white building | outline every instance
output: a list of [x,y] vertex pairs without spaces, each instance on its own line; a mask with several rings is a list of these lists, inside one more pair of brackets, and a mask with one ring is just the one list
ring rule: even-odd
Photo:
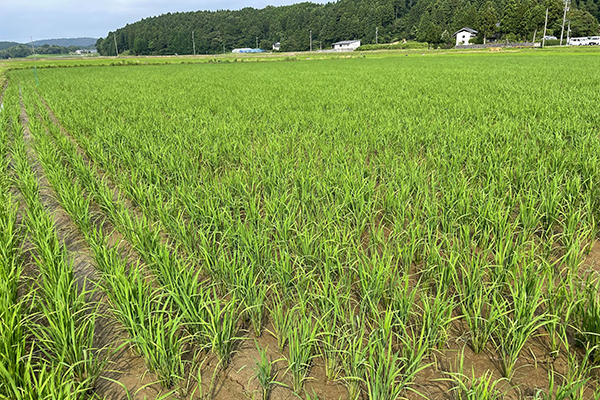
[[333,49],[337,51],[353,51],[362,45],[360,40],[350,40],[348,41],[342,41],[334,43],[333,44]]
[[277,42],[272,45],[273,50],[278,51],[280,50],[280,42]]
[[464,27],[458,31],[453,34],[453,36],[456,36],[456,44],[457,46],[462,45],[469,45],[469,41],[471,38],[475,38],[478,32],[468,27]]

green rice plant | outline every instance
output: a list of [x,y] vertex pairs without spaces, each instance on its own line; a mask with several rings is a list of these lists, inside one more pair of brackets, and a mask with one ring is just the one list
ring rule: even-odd
[[230,362],[239,338],[236,336],[238,332],[237,324],[239,316],[239,308],[237,300],[234,296],[231,300],[223,300],[219,299],[214,290],[212,301],[206,303],[205,306],[207,315],[206,330],[208,336],[211,349],[217,355],[221,369],[226,369]]
[[499,326],[495,341],[496,345],[501,357],[501,364],[504,377],[510,380],[513,376],[515,366],[521,351],[527,342],[537,331],[548,323],[548,319],[544,313],[538,314],[538,310],[543,302],[542,297],[542,280],[534,281],[533,286],[529,287],[526,280],[522,279],[518,279],[510,289],[512,297],[513,303],[509,313],[504,313],[499,320]]
[[[548,372],[548,378],[549,384],[547,392],[541,389],[537,390],[533,398],[535,400],[578,400],[589,399],[589,397],[583,397],[583,393],[585,386],[589,379],[579,380],[574,382],[568,381],[562,383],[558,383],[554,369],[550,369]],[[600,398],[596,393],[592,398],[596,399]]]
[[285,304],[287,303],[276,293],[272,306],[269,307],[269,312],[271,321],[273,328],[273,332],[269,331],[277,340],[279,352],[282,352],[291,334],[292,327],[291,320],[294,314],[294,309],[289,309]]
[[576,337],[578,341],[583,347],[591,349],[591,356],[595,363],[600,360],[600,353],[597,349],[600,344],[600,301],[599,297],[600,281],[596,278],[590,276],[584,281],[580,283],[583,287],[580,300],[575,307],[573,327],[576,326]]
[[317,320],[319,343],[318,348],[324,364],[325,374],[328,381],[335,381],[339,375],[341,371],[340,359],[339,354],[339,349],[341,338],[339,331],[341,323],[339,321],[334,309],[332,309],[331,312],[324,315]]
[[506,395],[497,388],[505,379],[494,380],[492,372],[488,370],[479,377],[476,377],[474,368],[472,369],[470,377],[464,374],[464,348],[459,354],[457,358],[456,371],[446,373],[449,377],[442,379],[449,381],[452,386],[451,391],[452,397],[457,400],[502,400]]
[[564,219],[561,224],[563,231],[561,238],[564,254],[562,257],[563,264],[570,270],[572,274],[577,275],[579,267],[583,260],[584,250],[583,243],[590,234],[592,228],[580,227],[580,224],[583,219],[582,210],[575,210],[571,205],[566,212]]
[[387,346],[377,341],[370,342],[367,363],[367,367],[365,371],[365,380],[367,397],[371,400],[395,400],[401,397],[405,389],[405,383],[403,379],[402,362],[400,355],[392,350],[391,339]]
[[547,278],[546,290],[544,294],[547,314],[547,322],[545,328],[549,335],[550,352],[555,359],[559,355],[560,349],[563,344],[568,343],[567,336],[567,329],[570,325],[572,319],[581,300],[575,298],[571,291],[571,278],[563,280],[560,276],[555,284],[555,275],[548,271]]
[[473,351],[477,354],[484,350],[488,342],[498,327],[499,320],[506,311],[503,309],[504,301],[497,302],[499,286],[496,282],[487,283],[484,281],[483,268],[480,266],[473,266],[468,270],[462,266],[462,280],[454,284],[456,288],[460,299],[460,306],[465,321],[469,329],[470,335],[470,341]]
[[31,368],[32,364],[27,362],[27,348],[28,316],[31,310],[28,305],[34,302],[31,295],[18,297],[18,286],[22,271],[21,251],[16,222],[16,210],[3,185],[0,188],[0,337],[0,395],[9,398],[16,398],[26,391],[21,391],[27,384],[27,368]]
[[[18,400],[52,399],[63,400],[76,400],[84,397],[89,394],[89,389],[86,385],[79,384],[71,379],[71,371],[63,369],[59,364],[35,363],[31,353],[22,358],[23,374],[17,378],[21,386],[17,386],[16,380],[10,382],[10,388],[7,398]],[[12,376],[13,379],[18,377]]]
[[424,291],[421,294],[422,321],[421,322],[423,331],[427,340],[430,344],[431,348],[443,346],[447,339],[447,328],[453,319],[451,314],[454,307],[454,300],[440,289],[435,296],[430,295]]
[[259,355],[259,359],[255,360],[256,364],[254,368],[255,376],[259,383],[262,390],[262,400],[268,400],[274,384],[282,384],[276,380],[278,373],[274,369],[274,364],[280,360],[269,361],[267,356],[266,349],[262,349],[256,341],[255,344]]
[[253,326],[254,332],[257,337],[261,336],[265,317],[267,293],[269,289],[266,282],[260,280],[260,276],[258,274],[251,272],[251,267],[247,268],[242,267],[241,271],[237,270],[236,279],[235,290],[245,308],[244,314],[248,316]]
[[409,327],[404,328],[398,336],[400,346],[402,366],[402,379],[403,385],[406,390],[412,390],[410,385],[415,379],[417,374],[431,365],[423,362],[425,357],[432,353],[432,344],[428,338],[425,326],[416,331]]
[[341,379],[348,389],[348,398],[351,400],[357,400],[361,393],[361,387],[365,379],[366,370],[368,366],[368,346],[366,345],[365,330],[352,330],[348,329],[342,336],[343,347],[339,354],[342,368],[342,375]]
[[171,310],[169,302],[164,302],[161,294],[151,289],[150,283],[146,281],[139,269],[133,268],[128,271],[122,270],[114,270],[105,275],[106,279],[106,285],[105,290],[111,302],[112,311],[115,316],[126,328],[130,336],[127,340],[140,354],[144,359],[149,370],[156,373],[161,384],[168,389],[175,386],[182,380],[185,371],[184,352],[183,348],[186,339],[182,337],[180,330],[182,323],[181,317],[171,318]]
[[317,331],[318,325],[313,323],[310,317],[303,315],[299,315],[295,312],[295,317],[299,319],[294,329],[290,329],[290,334],[288,340],[289,357],[287,358],[288,362],[288,371],[292,377],[292,390],[297,394],[299,394],[307,378],[311,367],[312,361],[316,356],[317,338]]
[[[410,276],[406,274],[399,278],[395,278],[390,285],[389,292],[390,292],[389,297],[390,297],[389,304],[394,314],[395,324],[399,326],[405,327],[408,325],[416,299],[417,290],[411,288]],[[418,281],[415,286],[416,287],[420,286],[419,285]]]
[[536,196],[532,193],[525,193],[519,201],[519,220],[525,240],[529,240],[537,228],[540,224],[540,215],[538,209]]
[[47,359],[53,359],[69,368],[80,383],[86,382],[90,389],[95,387],[96,383],[108,361],[99,352],[94,350],[94,333],[96,325],[97,306],[86,305],[85,299],[91,294],[83,290],[72,303],[67,303],[65,294],[61,295],[60,291],[74,292],[73,281],[66,287],[55,287],[57,296],[61,301],[54,304],[44,302],[40,303],[41,313],[47,323],[34,326],[32,330],[38,341]]
[[391,276],[390,264],[391,260],[376,255],[367,259],[365,256],[360,257],[356,267],[356,271],[360,294],[361,304],[361,311],[369,313],[376,312],[377,308],[384,298],[385,292]]

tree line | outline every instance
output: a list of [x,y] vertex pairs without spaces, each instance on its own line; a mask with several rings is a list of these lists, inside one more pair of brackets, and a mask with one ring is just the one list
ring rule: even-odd
[[[34,54],[33,48],[29,45],[23,44],[18,44],[18,45],[6,48],[0,51],[0,59],[19,58],[24,58]],[[35,53],[40,55],[55,54],[68,54],[75,51],[80,48],[76,46],[70,46],[66,47],[55,45],[51,45],[45,44],[41,46],[35,46]]]
[[[234,48],[257,47],[271,50],[273,42],[281,42],[281,51],[303,51],[309,49],[311,30],[313,49],[330,48],[332,43],[342,40],[359,39],[365,44],[375,43],[375,32],[377,27],[379,43],[391,43],[405,39],[426,42],[433,46],[451,46],[453,42],[452,34],[462,27],[471,27],[479,32],[478,40],[532,41],[534,34],[541,38],[547,8],[549,13],[547,34],[560,36],[564,6],[563,0],[341,0],[335,3],[319,4],[307,2],[286,6],[269,6],[262,9],[247,8],[233,11],[229,10],[170,13],[144,19],[119,29],[98,40],[95,46],[101,55],[116,55],[115,42],[120,54],[147,55],[193,54],[192,32],[194,32],[196,54],[211,54],[229,52]],[[573,0],[567,15],[572,37],[598,34],[600,14],[600,0]]]

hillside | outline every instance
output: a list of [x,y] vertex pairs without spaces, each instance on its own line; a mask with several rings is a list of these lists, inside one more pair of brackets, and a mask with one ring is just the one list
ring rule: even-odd
[[0,41],[0,51],[3,50],[20,45],[20,43],[7,41]]
[[[535,32],[539,39],[544,23],[545,8],[549,6],[549,26],[548,33],[560,36],[563,8],[561,0],[431,0],[341,0],[335,3],[319,4],[307,2],[278,7],[270,6],[261,9],[247,8],[233,11],[229,10],[170,13],[141,20],[109,33],[106,38],[99,39],[96,45],[101,55],[115,55],[114,37],[121,54],[189,54],[193,53],[192,34],[194,30],[197,54],[218,53],[238,47],[256,47],[257,37],[261,48],[270,49],[273,42],[280,41],[283,51],[308,50],[310,41],[309,33],[312,29],[313,49],[324,48],[339,40],[360,39],[365,43],[375,43],[375,32],[378,27],[379,42],[389,42],[402,39],[412,39],[438,46],[451,45],[452,33],[464,26],[471,27],[487,35],[510,40],[531,40]],[[571,20],[572,36],[598,34],[599,0],[574,0],[567,18]]]
[[37,40],[33,42],[34,46],[41,46],[47,44],[51,46],[59,46],[64,47],[75,46],[81,48],[89,47],[94,46],[97,40],[96,38],[86,37],[79,38],[67,38],[49,39]]

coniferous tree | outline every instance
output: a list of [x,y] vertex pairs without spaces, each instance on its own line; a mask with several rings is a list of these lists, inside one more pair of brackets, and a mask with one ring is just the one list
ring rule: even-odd
[[496,31],[496,25],[498,21],[497,14],[492,1],[488,1],[480,11],[478,16],[477,23],[477,29],[479,33],[483,38],[483,43],[486,44],[487,38],[493,35]]

